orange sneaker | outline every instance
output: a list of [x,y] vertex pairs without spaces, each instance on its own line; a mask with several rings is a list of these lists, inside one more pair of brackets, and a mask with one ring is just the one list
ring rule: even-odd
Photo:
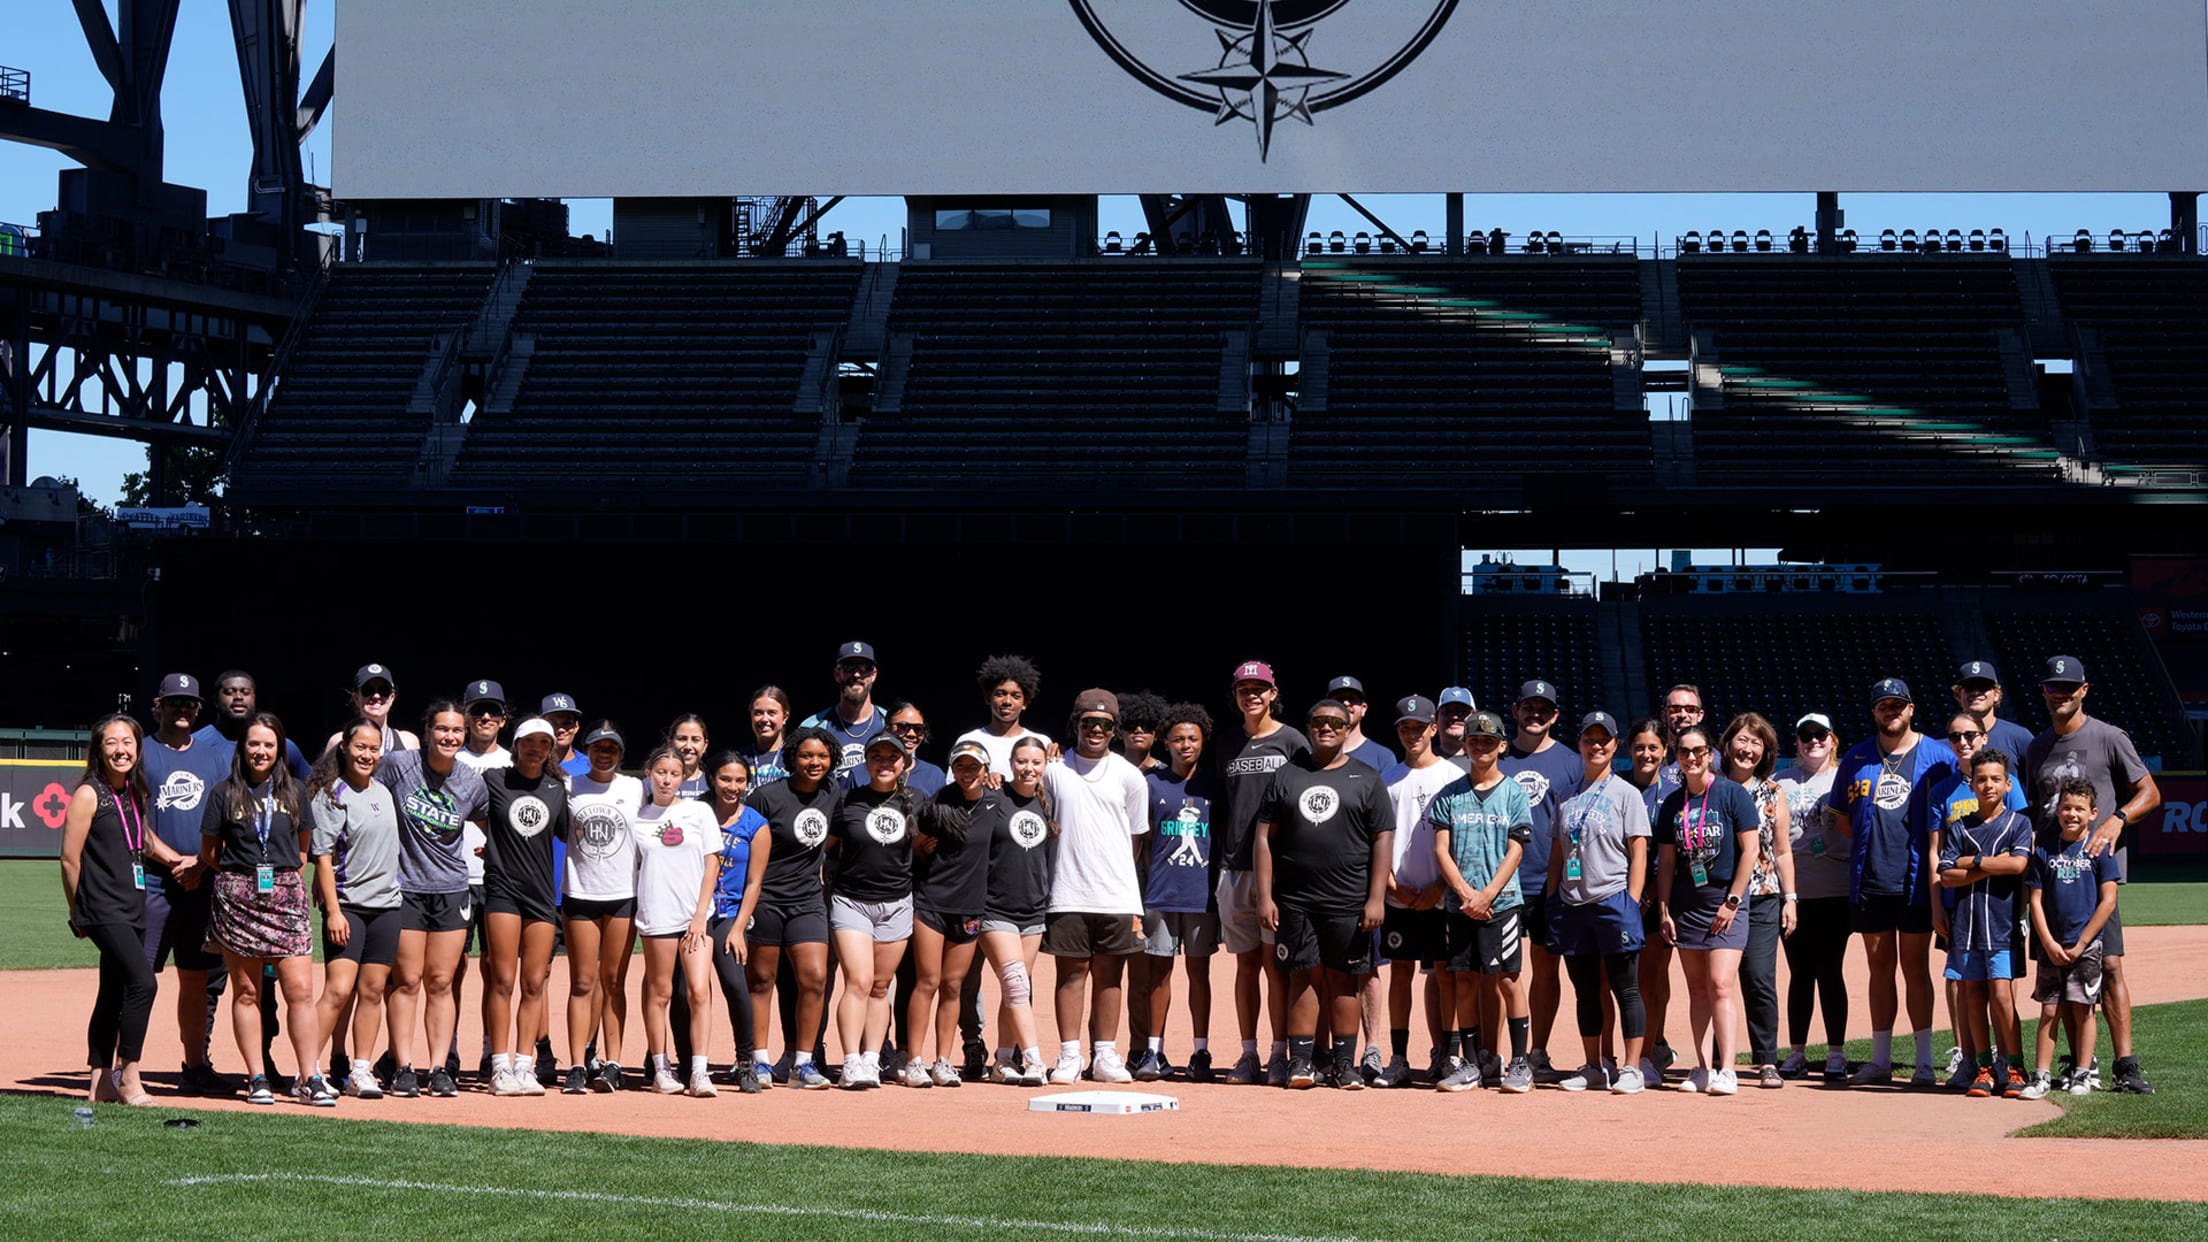
[[1967,1091],[1967,1095],[1972,1098],[1987,1098],[1997,1093],[1991,1067],[1981,1065]]

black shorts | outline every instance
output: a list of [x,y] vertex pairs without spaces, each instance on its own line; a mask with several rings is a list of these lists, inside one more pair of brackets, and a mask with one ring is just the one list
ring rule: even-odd
[[150,875],[145,891],[146,923],[143,933],[143,945],[150,968],[158,974],[173,952],[177,970],[222,972],[225,968],[221,954],[206,951],[213,888],[212,877],[205,878],[197,890],[186,890],[163,879],[157,880]]
[[1135,930],[1135,916],[1126,914],[1109,914],[1078,912],[1058,912],[1046,915],[1042,951],[1055,957],[1086,959],[1098,956],[1130,956],[1143,952],[1142,938]]
[[328,938],[326,923],[323,944],[325,961],[346,960],[361,965],[391,966],[395,961],[398,938],[403,920],[401,907],[370,909],[341,904],[340,914],[349,930],[347,942],[341,947],[332,944]]
[[474,908],[470,893],[464,891],[455,893],[430,894],[402,893],[400,930],[430,933],[464,932],[468,929]]
[[979,914],[947,915],[916,905],[914,912],[915,920],[940,935],[948,945],[963,945],[973,943],[978,940],[982,918]]
[[1929,904],[1913,905],[1900,895],[1864,894],[1851,908],[1851,930],[1859,935],[1898,931],[1905,934],[1930,935],[1933,929]]
[[527,922],[559,924],[559,913],[554,903],[546,895],[525,893],[488,877],[481,902],[484,915],[495,913],[515,915]]
[[561,912],[566,920],[595,921],[605,919],[634,919],[636,903],[634,897],[606,900],[598,900],[569,896],[563,900]]
[[1439,961],[1445,956],[1445,930],[1442,911],[1438,906],[1423,911],[1390,906],[1385,909],[1381,937],[1382,952],[1392,961],[1423,963]]
[[2102,957],[2104,961],[2109,957],[2120,957],[2124,955],[2124,943],[2120,904],[2120,887],[2119,889],[2119,905],[2113,909],[2101,932]]
[[481,884],[471,885],[468,891],[469,899],[468,938],[464,945],[464,953],[480,953],[487,948],[485,921],[487,913],[485,902],[485,889]]
[[1550,931],[1547,906],[1548,894],[1544,893],[1522,893],[1521,926],[1526,934],[1526,943],[1550,952],[1555,952]]
[[1522,909],[1514,909],[1494,914],[1486,921],[1473,920],[1458,910],[1449,911],[1445,917],[1446,969],[1460,973],[1517,974],[1522,966]]
[[1305,909],[1294,905],[1278,904],[1279,921],[1275,936],[1275,958],[1284,971],[1302,971],[1320,967],[1345,973],[1369,973],[1372,969],[1373,936],[1361,928],[1359,910]]
[[810,944],[827,945],[830,940],[828,919],[825,904],[817,903],[788,909],[761,903],[756,906],[751,924],[746,933],[747,942],[758,946],[787,947]]

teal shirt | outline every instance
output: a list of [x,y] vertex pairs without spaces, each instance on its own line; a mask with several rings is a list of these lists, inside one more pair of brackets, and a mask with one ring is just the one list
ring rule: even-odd
[[[1506,776],[1486,792],[1476,790],[1469,775],[1451,782],[1433,797],[1427,808],[1427,821],[1434,830],[1450,832],[1451,856],[1466,882],[1476,890],[1488,886],[1501,866],[1511,840],[1519,841],[1522,851],[1532,834],[1532,810],[1522,784]],[[1497,912],[1518,908],[1524,903],[1516,872],[1497,893],[1491,909]],[[1446,895],[1447,909],[1457,909],[1461,905],[1453,891]]]

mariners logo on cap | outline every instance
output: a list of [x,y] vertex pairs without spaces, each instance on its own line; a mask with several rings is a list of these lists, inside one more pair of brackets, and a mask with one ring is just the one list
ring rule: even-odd
[[386,670],[379,664],[372,663],[367,665],[365,671],[372,675],[386,675]]
[[490,691],[490,684],[486,681],[480,681],[476,683],[475,690],[475,694],[487,696]]

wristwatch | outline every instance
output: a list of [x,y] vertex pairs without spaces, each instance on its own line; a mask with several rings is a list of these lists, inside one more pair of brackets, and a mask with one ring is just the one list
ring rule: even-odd
[[1787,892],[1782,894],[1784,901],[1788,903],[1794,903],[1798,901],[1798,894],[1793,892]]
[[1728,893],[1723,904],[1729,909],[1738,909],[1741,904],[1741,897],[1737,894]]

